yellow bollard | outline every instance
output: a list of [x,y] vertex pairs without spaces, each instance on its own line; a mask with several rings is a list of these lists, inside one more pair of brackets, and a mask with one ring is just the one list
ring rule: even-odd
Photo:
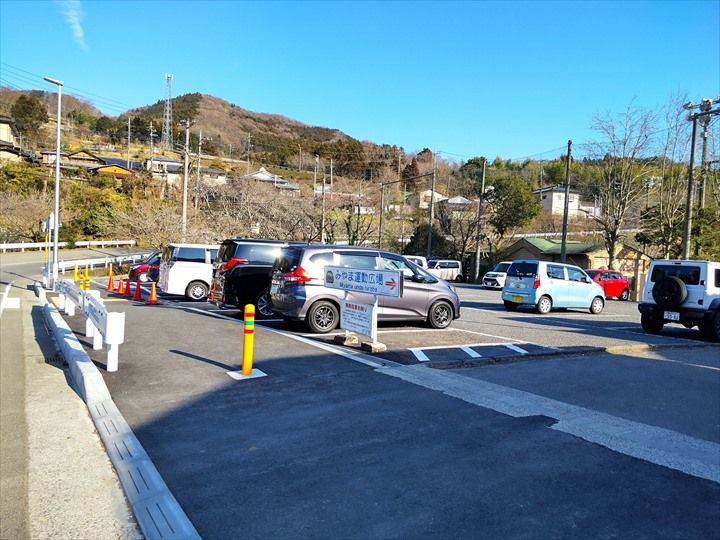
[[89,271],[89,267],[86,263],[84,274],[84,289],[86,290],[90,290],[90,280]]
[[255,307],[252,303],[245,306],[244,317],[243,355],[242,366],[242,373],[245,377],[251,375],[252,369],[254,346]]
[[77,263],[75,266],[74,264],[73,278],[73,282],[77,284],[78,282],[78,268]]

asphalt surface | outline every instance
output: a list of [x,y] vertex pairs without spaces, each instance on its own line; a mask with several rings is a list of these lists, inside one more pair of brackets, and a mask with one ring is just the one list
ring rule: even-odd
[[[226,372],[240,370],[242,327],[240,319],[218,317],[205,306],[170,301],[156,307],[117,299],[108,304],[126,313],[126,343],[121,346],[120,371],[103,374],[113,397],[199,533],[206,538],[308,538],[461,537],[718,538],[720,484],[701,476],[720,470],[716,457],[719,421],[717,371],[615,355],[599,354],[500,364],[483,369],[435,370],[419,362],[402,366],[379,355],[348,358],[321,349],[298,328],[287,335],[275,321],[257,325],[255,366],[267,374],[265,378],[235,382]],[[701,457],[700,477],[653,463],[677,447]],[[494,390],[524,411],[517,415],[489,402],[480,407],[473,396],[453,391],[460,384],[494,383],[477,391],[483,400]],[[525,394],[548,398],[537,411],[551,410],[553,416],[538,413],[522,401]],[[599,427],[600,433],[568,424],[565,411],[576,420]],[[717,349],[698,342],[697,353],[712,359]],[[389,334],[417,329],[388,327]],[[102,367],[103,352],[90,353]],[[612,440],[626,433],[621,445]],[[80,331],[80,319],[69,322]],[[690,384],[698,399],[687,393]]]
[[529,313],[504,314],[489,291],[462,287],[463,317],[446,333],[431,332],[419,325],[381,325],[382,340],[391,344],[387,355],[359,355],[354,350],[330,348],[325,339],[304,336],[304,330],[270,321],[256,325],[255,366],[268,376],[239,382],[227,375],[241,367],[242,324],[231,312],[209,312],[212,307],[162,298],[158,307],[110,296],[108,309],[126,312],[125,344],[121,345],[118,372],[105,372],[105,351],[91,351],[80,316],[66,318],[103,374],[115,401],[202,538],[720,538],[720,397],[719,348],[699,341],[694,330],[674,329],[659,337],[638,333],[637,312],[633,303],[610,303],[602,317],[571,311],[539,317]]

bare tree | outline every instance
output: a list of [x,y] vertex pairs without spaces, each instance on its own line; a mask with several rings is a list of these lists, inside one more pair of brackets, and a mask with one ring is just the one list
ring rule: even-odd
[[624,225],[629,208],[645,193],[645,179],[649,174],[651,169],[649,160],[645,159],[651,143],[650,137],[654,119],[650,112],[629,107],[616,118],[609,114],[603,117],[596,117],[591,126],[603,136],[602,140],[591,144],[595,155],[599,162],[601,174],[595,187],[602,207],[602,214],[594,218],[602,228],[603,239],[609,255],[609,267],[613,268],[617,246],[621,238],[621,229]]
[[[636,238],[644,244],[649,244],[655,247],[664,259],[680,254],[683,233],[685,196],[687,186],[685,161],[687,156],[689,141],[688,127],[681,104],[687,100],[674,96],[668,103],[665,114],[667,129],[661,144],[660,168],[658,176],[648,176],[645,183],[647,208],[642,217],[642,230]],[[654,204],[650,205],[649,200],[652,195]]]
[[41,223],[48,218],[49,209],[52,208],[53,195],[45,193],[34,193],[30,195],[25,195],[13,192],[4,192],[0,198],[0,242],[12,242],[23,241],[38,242],[44,240],[44,234],[41,227]]

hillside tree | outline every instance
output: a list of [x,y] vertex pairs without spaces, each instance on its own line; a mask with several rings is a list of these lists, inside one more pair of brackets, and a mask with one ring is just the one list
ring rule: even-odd
[[604,243],[609,255],[608,266],[614,269],[615,257],[618,243],[622,240],[621,230],[625,223],[628,211],[645,193],[646,178],[652,174],[650,160],[644,159],[650,149],[654,118],[651,112],[629,107],[617,117],[608,114],[603,117],[595,117],[591,126],[602,136],[600,141],[592,143],[591,148],[599,162],[600,174],[595,186],[595,194],[600,201],[601,213],[593,218],[601,227]]

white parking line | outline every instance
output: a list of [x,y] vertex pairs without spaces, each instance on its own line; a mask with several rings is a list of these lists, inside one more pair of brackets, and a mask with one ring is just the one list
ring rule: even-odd
[[472,358],[479,358],[482,356],[481,355],[468,346],[464,346],[459,348],[464,351],[466,354]]
[[422,352],[422,348],[411,348],[407,350],[409,350],[415,355],[416,359],[420,362],[425,362],[429,361],[429,358]]
[[[528,354],[528,351],[524,349],[513,344],[505,344],[505,348],[506,347],[512,350],[521,354]],[[547,347],[549,348],[556,349],[553,347]]]
[[422,365],[386,368],[378,372],[440,392],[478,406],[490,409],[515,417],[542,415],[559,421],[550,428],[606,447],[614,451],[715,482],[720,482],[720,468],[717,457],[720,453],[720,444],[696,438],[667,429],[629,420],[517,389],[467,377],[450,371],[430,369]]

